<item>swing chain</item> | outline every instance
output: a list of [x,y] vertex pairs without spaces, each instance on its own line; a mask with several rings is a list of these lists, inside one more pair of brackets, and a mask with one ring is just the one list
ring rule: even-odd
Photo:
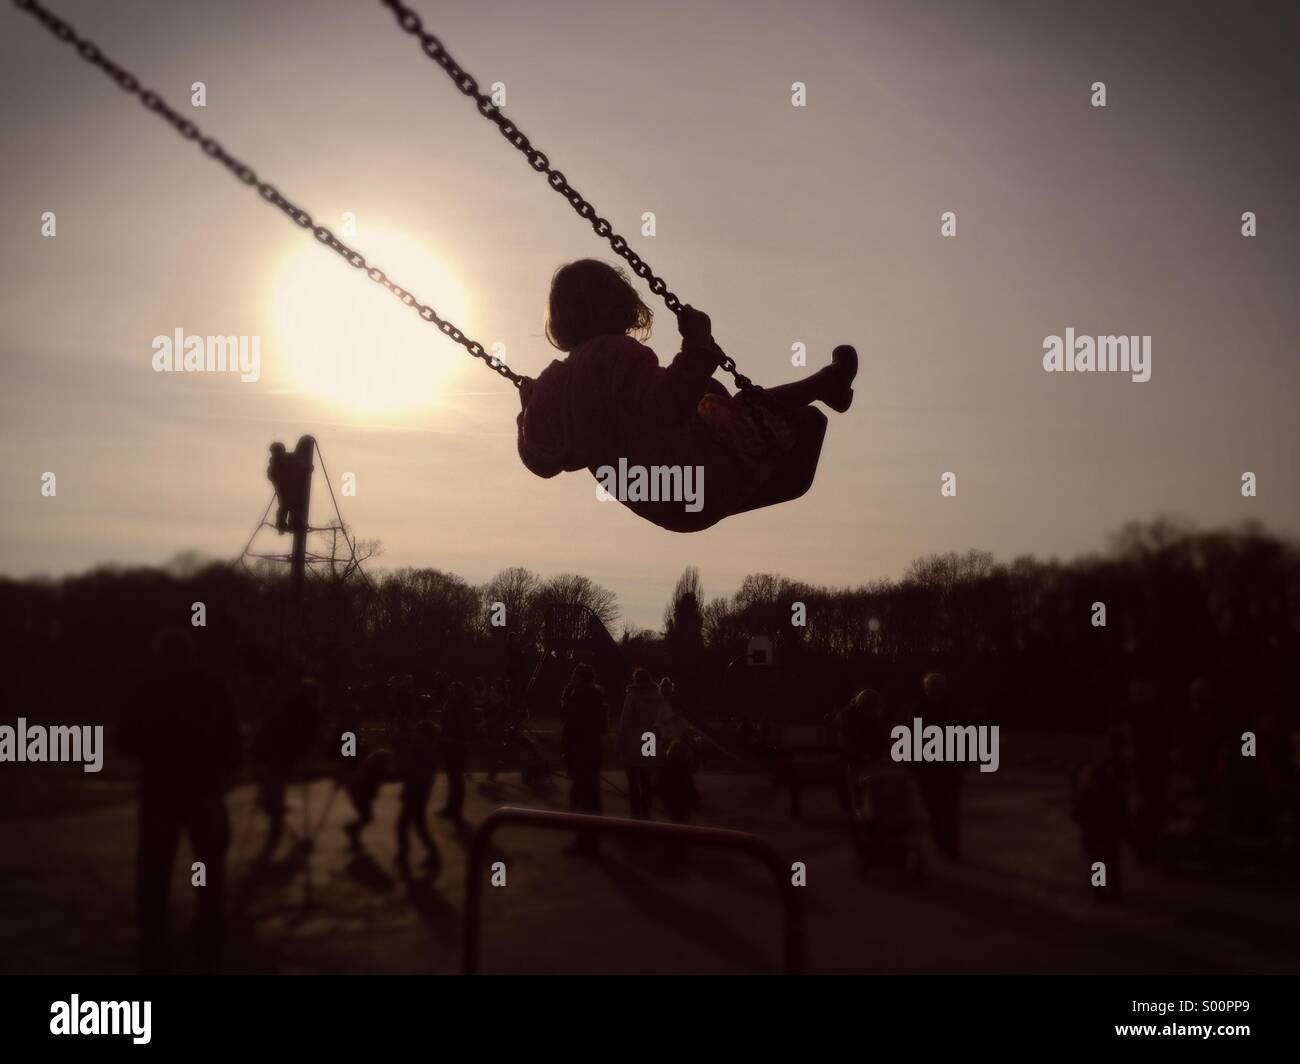
[[453,324],[440,317],[434,309],[420,302],[413,294],[391,281],[381,269],[370,265],[361,254],[344,243],[326,226],[316,224],[310,214],[283,196],[275,186],[260,180],[254,170],[228,153],[218,141],[202,132],[196,124],[175,111],[154,91],[142,88],[137,79],[102,53],[94,43],[78,36],[72,26],[45,8],[36,0],[13,0],[18,8],[32,14],[59,40],[71,44],[82,58],[105,71],[123,90],[138,96],[147,109],[161,116],[188,140],[196,141],[206,155],[221,163],[244,184],[255,187],[263,199],[277,207],[302,228],[310,229],[318,241],[338,254],[353,267],[364,271],[369,279],[384,286],[406,305],[415,309],[423,320],[437,326],[445,335],[518,388],[526,378],[513,372],[502,360],[488,353],[478,341],[468,338]]
[[[646,281],[652,293],[659,296],[674,314],[680,313],[684,305],[677,295],[667,288],[667,284],[628,244],[627,239],[613,231],[612,223],[600,216],[592,204],[570,185],[562,171],[554,169],[544,153],[532,145],[529,139],[487,94],[480,92],[477,80],[457,64],[437,36],[425,29],[419,15],[400,0],[381,0],[382,4],[391,10],[401,29],[419,39],[424,53],[439,64],[463,94],[475,100],[479,113],[493,122],[504,137],[523,154],[534,170],[546,174],[549,185],[564,196],[580,217],[589,222],[596,234],[607,241],[613,251],[627,262],[637,276]],[[745,397],[754,399],[762,389],[737,369],[735,360],[724,353],[719,365],[721,369],[730,374]]]

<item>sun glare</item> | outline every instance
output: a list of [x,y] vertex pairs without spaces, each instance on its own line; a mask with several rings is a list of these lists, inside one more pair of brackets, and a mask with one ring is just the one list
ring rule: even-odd
[[[327,405],[342,414],[358,418],[387,419],[433,409],[447,380],[456,372],[463,352],[414,311],[330,250],[309,239],[295,248],[278,269],[273,284],[273,343],[269,352],[277,364],[281,384]],[[365,227],[351,243],[395,281],[446,318],[464,329],[467,303],[462,286],[426,247],[401,233]]]

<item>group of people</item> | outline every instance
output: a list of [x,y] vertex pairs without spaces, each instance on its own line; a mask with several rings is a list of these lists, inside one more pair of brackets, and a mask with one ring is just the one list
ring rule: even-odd
[[[351,847],[359,851],[362,833],[371,822],[377,792],[395,768],[403,786],[398,824],[398,866],[408,867],[408,833],[413,832],[426,848],[428,867],[435,872],[442,864],[425,822],[425,811],[439,767],[448,779],[448,800],[440,815],[457,822],[462,821],[467,762],[471,746],[479,746],[489,782],[509,763],[512,743],[520,745],[521,764],[527,776],[528,760],[524,737],[517,734],[519,712],[511,683],[507,677],[477,678],[469,685],[437,676],[426,703],[415,696],[409,678],[397,684],[397,695],[391,702],[390,742],[396,750],[379,749],[342,770],[339,781],[358,813],[346,827]],[[674,706],[677,693],[670,677],[655,681],[646,669],[636,668],[623,696],[614,731],[617,758],[624,771],[632,816],[649,819],[656,795],[674,820],[685,821],[700,804],[694,780],[696,762],[692,730]],[[561,695],[561,743],[565,770],[571,782],[571,806],[576,812],[601,813],[601,772],[612,710],[591,666],[578,663]],[[565,852],[589,857],[600,852],[596,832],[584,831]],[[419,716],[422,703],[435,712],[437,719]]]
[[120,708],[115,735],[118,751],[141,761],[137,869],[137,901],[142,969],[151,973],[166,972],[171,966],[170,896],[175,860],[182,834],[189,839],[196,865],[191,882],[197,887],[195,938],[200,967],[215,970],[223,941],[227,878],[226,863],[231,834],[225,793],[247,755],[257,787],[258,804],[268,819],[267,837],[255,863],[263,867],[279,846],[286,828],[287,790],[319,735],[322,693],[314,680],[278,667],[272,656],[252,653],[244,663],[252,682],[262,690],[262,712],[247,744],[230,690],[222,680],[197,663],[188,632],[168,629],[155,637],[152,665],[144,681]]
[[[345,826],[350,850],[358,854],[381,787],[395,776],[400,784],[400,809],[395,826],[398,870],[409,872],[411,835],[424,847],[426,870],[436,876],[443,862],[425,816],[439,768],[448,776],[447,802],[440,815],[462,822],[468,756],[481,733],[493,737],[508,729],[514,705],[508,680],[463,682],[438,680],[433,698],[418,698],[408,677],[391,684],[387,736],[381,749],[364,749],[360,715],[355,706],[344,707],[338,729],[324,746],[322,691],[318,684],[266,653],[250,652],[244,660],[248,701],[253,707],[247,740],[227,684],[198,664],[188,632],[164,631],[155,639],[153,663],[143,684],[121,708],[116,727],[117,749],[141,762],[137,875],[137,904],[143,970],[163,973],[171,967],[170,898],[173,871],[181,836],[186,835],[202,872],[198,877],[196,940],[200,968],[216,969],[224,934],[227,853],[231,836],[225,793],[239,768],[247,763],[256,786],[257,805],[266,819],[266,834],[252,865],[254,876],[268,867],[279,853],[287,830],[289,787],[308,776],[308,759],[317,751],[340,755],[336,786],[354,806],[355,815]],[[501,768],[500,742],[489,738],[488,755],[493,775]],[[298,845],[310,848],[315,827],[304,823]]]
[[[693,733],[684,716],[674,708],[676,692],[672,679],[664,676],[657,684],[648,670],[637,667],[624,693],[616,727],[616,750],[626,778],[630,810],[634,817],[650,818],[655,795],[659,795],[673,820],[685,821],[700,804],[694,781],[695,759]],[[578,664],[561,697],[562,743],[566,771],[571,781],[571,807],[578,812],[600,814],[602,806],[600,785],[606,733],[610,723],[610,707],[590,665]],[[596,833],[581,832],[567,852],[576,856],[593,856],[600,851]]]
[[481,701],[474,695],[481,681],[472,688],[459,681],[446,681],[439,677],[427,701],[416,696],[409,676],[394,684],[387,744],[356,758],[345,758],[335,780],[338,787],[346,793],[357,815],[344,826],[352,853],[361,853],[364,829],[374,820],[374,804],[383,785],[395,774],[400,783],[400,807],[396,825],[398,871],[409,873],[410,836],[413,832],[425,850],[425,869],[435,877],[442,867],[441,855],[427,824],[427,809],[440,767],[448,780],[446,804],[439,815],[456,823],[462,823],[468,755],[480,730]]
[[[853,788],[861,773],[889,758],[891,727],[904,715],[891,713],[883,694],[873,689],[864,687],[847,704],[831,715],[831,732],[845,766],[843,800],[848,805],[858,800]],[[930,832],[936,851],[949,861],[960,862],[962,855],[961,800],[966,762],[940,761],[911,761],[907,766],[928,817]],[[910,709],[906,716],[918,715],[929,725],[947,726],[967,723],[952,698],[946,675],[935,670],[922,676],[919,703]]]
[[[1107,730],[1095,753],[1072,779],[1072,810],[1095,899],[1103,903],[1124,895],[1124,852],[1129,849],[1140,862],[1176,871],[1193,864],[1212,870],[1249,860],[1266,865],[1283,857],[1285,813],[1300,811],[1300,788],[1286,734],[1272,710],[1245,711],[1230,704],[1221,686],[1205,676],[1193,680],[1180,700],[1174,685],[1139,676],[1128,685],[1119,721]],[[832,730],[845,762],[847,781],[888,757],[891,727],[898,719],[879,692],[865,688],[832,716]],[[961,803],[965,763],[948,761],[919,762],[906,765],[927,813],[935,850],[951,861],[962,856]],[[942,672],[926,673],[916,714],[940,726],[965,723]],[[1095,874],[1097,864],[1105,866],[1104,878]]]
[[1175,685],[1140,676],[1128,684],[1123,721],[1109,729],[1093,755],[1074,778],[1073,816],[1079,828],[1083,854],[1089,865],[1104,863],[1107,882],[1095,895],[1100,901],[1123,897],[1123,852],[1128,848],[1139,862],[1181,871],[1186,864],[1213,870],[1242,862],[1246,855],[1267,865],[1281,857],[1284,844],[1281,827],[1288,808],[1295,814],[1300,798],[1288,740],[1275,712],[1265,709],[1247,712],[1227,698],[1222,685],[1204,676],[1193,679],[1180,699]]
[[[306,777],[307,762],[322,737],[322,691],[314,681],[267,656],[244,663],[261,691],[248,742],[226,685],[196,663],[189,633],[170,630],[156,638],[154,668],[121,712],[116,734],[118,750],[141,760],[137,897],[144,970],[167,971],[170,963],[169,893],[179,840],[185,834],[203,870],[197,900],[196,942],[202,967],[214,969],[222,940],[230,827],[224,793],[247,756],[268,830],[253,869],[270,863],[284,840],[289,785]],[[1298,811],[1300,795],[1287,735],[1271,712],[1239,712],[1211,679],[1197,678],[1180,701],[1149,678],[1131,682],[1122,718],[1074,780],[1073,812],[1088,863],[1103,862],[1107,878],[1099,900],[1119,896],[1123,887],[1122,848],[1130,847],[1139,860],[1167,864],[1171,854],[1224,863],[1233,840],[1251,839],[1266,853],[1281,851],[1285,810]],[[395,777],[400,783],[400,808],[395,825],[398,869],[408,873],[412,834],[423,847],[428,871],[436,876],[443,862],[426,818],[438,770],[448,781],[443,817],[463,821],[467,769],[472,748],[481,746],[489,779],[509,763],[508,748],[521,714],[513,683],[504,677],[463,682],[437,677],[430,692],[419,694],[408,676],[389,684],[389,727],[381,749],[365,749],[359,710],[343,709],[341,731],[354,737],[353,757],[344,750],[336,783],[357,811],[345,827],[350,848],[358,853],[382,786]],[[698,732],[686,719],[672,681],[637,667],[615,710],[590,665],[578,664],[560,698],[561,746],[575,812],[602,813],[602,772],[609,737],[624,773],[631,816],[649,819],[657,800],[676,821],[686,821],[701,804],[695,781]],[[829,723],[849,782],[889,760],[891,725],[915,714],[938,726],[966,723],[942,673],[930,672],[923,677],[918,701],[895,713],[881,693],[868,687],[830,715]],[[961,860],[963,761],[915,761],[904,767],[924,807],[936,851],[951,861]],[[589,857],[599,853],[599,830],[581,831],[566,852]],[[299,845],[310,845],[313,828],[305,824]]]

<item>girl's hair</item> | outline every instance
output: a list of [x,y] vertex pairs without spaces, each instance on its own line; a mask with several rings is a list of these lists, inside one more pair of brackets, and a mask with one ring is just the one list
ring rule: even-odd
[[560,266],[553,276],[549,295],[546,334],[553,347],[569,353],[591,338],[602,335],[632,334],[643,340],[649,337],[653,314],[639,296],[622,269],[594,259],[582,259]]
[[643,667],[634,668],[632,678],[634,686],[653,686],[653,680],[649,671]]

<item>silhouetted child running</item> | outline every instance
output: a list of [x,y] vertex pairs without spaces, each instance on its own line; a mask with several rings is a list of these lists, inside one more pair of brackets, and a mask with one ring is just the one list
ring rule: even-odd
[[[268,835],[256,860],[260,866],[269,863],[277,851],[284,831],[287,812],[286,795],[290,781],[312,749],[320,723],[320,689],[313,679],[304,678],[295,684],[285,697],[274,704],[268,717],[261,722],[254,736],[250,751],[258,787],[258,802],[268,818]],[[304,836],[298,845],[310,847],[310,840]]]
[[[528,469],[545,479],[566,471],[628,468],[703,470],[702,509],[686,513],[680,500],[671,504],[639,497],[618,499],[639,515],[673,531],[695,531],[749,508],[798,442],[789,418],[816,401],[844,413],[852,403],[858,356],[850,346],[836,348],[830,365],[797,382],[765,389],[767,416],[759,419],[751,405],[732,395],[712,377],[724,354],[712,339],[709,316],[686,306],[677,317],[683,346],[668,368],[660,365],[654,352],[632,336],[648,338],[653,315],[620,270],[590,258],[562,266],[552,279],[546,333],[554,347],[569,354],[521,386],[522,411],[517,418],[519,455]],[[810,484],[813,470],[804,471]]]
[[373,806],[377,795],[392,767],[392,755],[387,749],[380,749],[369,754],[359,763],[354,771],[342,783],[358,815],[357,819],[347,824],[344,829],[349,839],[349,851],[355,854],[362,851],[361,839],[362,831],[373,821]]
[[403,874],[409,873],[409,833],[412,828],[427,850],[425,866],[432,876],[437,876],[442,864],[438,848],[428,829],[426,818],[426,811],[436,775],[436,755],[439,732],[438,726],[432,720],[420,720],[409,730],[398,753],[398,765],[401,778],[401,806],[397,826],[397,865]]

